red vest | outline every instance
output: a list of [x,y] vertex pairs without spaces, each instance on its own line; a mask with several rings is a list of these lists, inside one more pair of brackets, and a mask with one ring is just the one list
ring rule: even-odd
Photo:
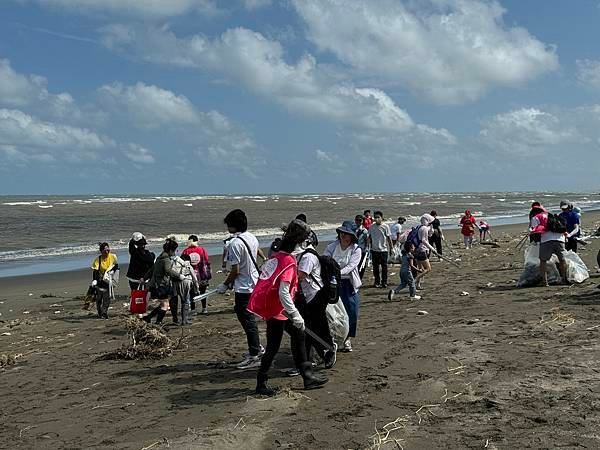
[[293,277],[286,276],[286,281],[290,281],[290,294],[293,300],[297,289],[297,266],[296,259],[290,254],[283,252],[277,252],[268,260],[264,264],[261,269],[261,273],[248,303],[247,310],[260,317],[264,320],[274,319],[281,320],[287,319],[283,313],[284,309],[279,297],[279,287],[281,280],[281,275],[291,269],[293,270]]

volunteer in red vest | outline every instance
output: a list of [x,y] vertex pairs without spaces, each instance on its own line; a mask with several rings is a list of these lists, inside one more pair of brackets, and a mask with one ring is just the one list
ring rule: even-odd
[[538,214],[531,219],[530,234],[540,234],[540,246],[539,250],[540,268],[540,272],[543,286],[549,286],[548,281],[546,267],[553,254],[556,255],[559,261],[559,273],[566,284],[566,270],[567,268],[565,258],[565,233],[555,232],[548,230],[548,212],[545,211]]
[[477,226],[475,217],[472,215],[470,210],[466,210],[464,215],[460,220],[459,226],[461,227],[461,233],[463,237],[466,250],[472,248],[473,238],[475,232],[474,230]]
[[[212,277],[209,257],[205,249],[198,244],[199,238],[195,235],[190,235],[188,239],[188,247],[182,251],[182,255],[190,255],[190,260],[193,268],[194,268],[198,281],[198,294],[204,294]],[[202,314],[208,314],[207,307],[207,299],[202,299]],[[195,310],[195,303],[192,298],[191,305],[191,311]]]
[[294,299],[298,284],[297,264],[292,252],[309,238],[310,230],[307,224],[297,219],[289,224],[281,242],[280,250],[263,265],[259,279],[249,301],[247,309],[267,322],[267,344],[265,353],[262,357],[257,376],[256,394],[271,396],[276,394],[277,390],[267,385],[268,375],[272,362],[280,347],[284,331],[290,335],[292,355],[296,366],[303,378],[305,389],[312,389],[320,387],[328,381],[325,377],[312,374],[312,363],[307,360],[305,344],[304,321],[294,303]]

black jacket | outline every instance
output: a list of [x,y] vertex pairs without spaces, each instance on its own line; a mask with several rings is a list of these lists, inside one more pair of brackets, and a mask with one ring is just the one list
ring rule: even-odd
[[148,271],[154,265],[155,254],[144,248],[137,247],[132,239],[129,243],[130,262],[126,276],[133,279],[142,279]]

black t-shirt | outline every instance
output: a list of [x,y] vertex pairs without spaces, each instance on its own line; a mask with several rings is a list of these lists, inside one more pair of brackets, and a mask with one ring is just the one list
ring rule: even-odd
[[441,225],[439,219],[435,218],[433,222],[431,224],[434,230],[439,230]]

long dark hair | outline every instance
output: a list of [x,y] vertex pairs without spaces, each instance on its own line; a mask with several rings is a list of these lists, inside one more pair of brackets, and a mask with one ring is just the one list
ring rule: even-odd
[[304,222],[298,219],[295,219],[289,224],[283,237],[281,241],[279,249],[284,252],[291,253],[295,249],[296,245],[300,244],[306,241],[310,234],[310,229],[308,225]]

